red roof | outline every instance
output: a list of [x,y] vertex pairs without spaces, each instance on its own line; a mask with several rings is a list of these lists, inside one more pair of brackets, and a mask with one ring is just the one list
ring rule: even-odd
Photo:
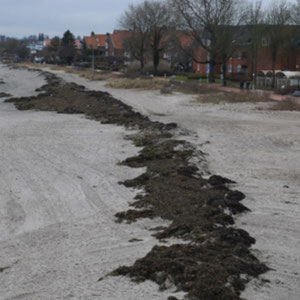
[[125,30],[115,30],[113,34],[111,36],[114,46],[115,49],[119,49],[119,50],[124,48],[123,46],[123,42],[126,37],[128,37],[129,33],[129,31]]
[[51,44],[51,40],[49,39],[45,39],[44,41],[44,45],[45,47],[49,47]]
[[92,49],[92,48],[96,49],[102,47],[106,47],[107,35],[103,34],[95,34],[95,35],[87,37],[84,37],[86,44],[88,49]]

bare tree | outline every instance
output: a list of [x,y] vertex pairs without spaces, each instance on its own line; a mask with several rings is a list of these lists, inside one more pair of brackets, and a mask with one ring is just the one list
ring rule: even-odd
[[299,25],[300,25],[300,0],[297,0],[295,4],[293,5],[292,10],[292,16],[294,24]]
[[240,24],[242,19],[241,16],[244,10],[240,1],[238,0],[171,0],[172,5],[176,8],[183,21],[183,29],[185,29],[187,34],[190,34],[197,43],[206,50],[208,54],[206,58],[193,57],[194,61],[201,64],[205,64],[208,63],[210,67],[209,76],[209,81],[214,83],[214,76],[215,68],[220,58],[223,62],[223,73],[226,73],[226,62],[233,51],[234,41],[236,38],[232,30],[232,26],[236,26]]
[[167,33],[169,29],[170,17],[170,13],[166,4],[166,3],[159,1],[149,1],[147,0],[143,3],[147,18],[150,24],[150,39],[152,51],[152,55],[154,70],[154,74],[157,74],[159,62],[160,62],[160,55],[164,48],[166,44],[166,40]]
[[142,73],[143,71],[146,60],[146,54],[149,48],[150,42],[150,23],[148,18],[146,18],[145,12],[143,3],[139,5],[129,5],[128,9],[121,18],[120,25],[125,29],[130,30],[128,37],[125,38],[124,43],[124,47],[130,52],[134,59],[138,60],[140,63],[140,69]]
[[46,48],[41,51],[41,55],[44,57],[45,61],[50,62],[52,63],[56,61],[59,54],[59,52],[61,44],[61,39],[57,36],[56,36],[51,39],[50,43]]
[[125,40],[125,44],[130,51],[134,58],[140,61],[141,69],[142,71],[144,66],[147,52],[151,48],[154,69],[154,73],[156,74],[160,59],[160,54],[164,48],[164,44],[163,42],[169,27],[170,14],[164,2],[147,0],[137,5],[130,5],[128,9],[122,17],[120,23],[122,27],[130,31],[130,36]]
[[19,45],[19,41],[17,39],[11,38],[13,39],[8,39],[8,40],[4,42],[3,46],[5,53],[10,54],[8,55],[16,54],[16,49],[17,49]]
[[262,7],[262,0],[257,1],[249,4],[247,11],[247,32],[249,33],[248,38],[248,58],[250,62],[251,68],[251,73],[253,77],[254,83],[256,85],[257,70],[258,56],[258,51],[261,46],[262,36],[263,38],[264,24],[264,15],[265,13]]
[[192,62],[193,62],[191,53],[194,51],[193,41],[187,36],[182,32],[174,30],[169,33],[168,37],[164,51],[167,55],[167,59],[169,62],[172,68],[178,71],[190,71],[192,67]]
[[227,85],[226,75],[227,73],[227,62],[229,58],[233,56],[236,51],[241,45],[243,42],[243,34],[246,28],[244,26],[240,26],[221,26],[216,30],[217,34],[217,41],[218,55],[218,59],[217,63],[220,62],[222,67],[222,82],[223,86]]
[[274,1],[270,5],[266,18],[266,41],[271,52],[272,66],[273,79],[272,80],[272,87],[275,88],[275,69],[277,61],[278,56],[283,47],[288,43],[291,38],[291,29],[290,25],[292,20],[291,10],[287,2],[282,0],[281,2]]

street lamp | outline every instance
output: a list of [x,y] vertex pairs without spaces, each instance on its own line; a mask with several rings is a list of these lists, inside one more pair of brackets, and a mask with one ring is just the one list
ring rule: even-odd
[[92,49],[92,79],[94,79],[95,67],[95,62],[94,51],[94,47],[95,46],[91,45]]

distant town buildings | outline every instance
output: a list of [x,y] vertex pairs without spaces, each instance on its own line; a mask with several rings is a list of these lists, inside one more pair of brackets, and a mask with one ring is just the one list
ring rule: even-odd
[[[252,79],[254,75],[263,78],[269,75],[273,67],[277,75],[283,72],[300,72],[300,36],[294,36],[294,45],[276,54],[276,61],[274,65],[274,58],[268,43],[268,36],[262,36],[256,45],[257,50],[255,61],[251,52],[252,46],[252,39],[251,35],[248,31],[245,36],[244,40],[240,41],[230,57],[226,62],[226,74],[229,79],[235,79],[239,78]],[[209,64],[209,54],[206,50],[195,43],[190,35],[177,31],[165,37],[162,42],[164,44],[161,53],[161,60],[168,64],[173,71],[192,71],[197,74],[207,75],[212,67]],[[75,41],[78,56],[82,61],[94,54],[98,59],[102,58],[112,64],[130,64],[134,59],[129,49],[125,47],[126,43],[126,39],[130,36],[130,31],[124,30],[114,30],[113,33],[96,33],[92,32],[89,36],[84,36],[81,40],[79,36]],[[51,45],[51,40],[41,32],[39,35],[31,35],[23,40],[25,44],[30,51],[30,55],[37,56],[43,50]],[[222,74],[223,68],[223,64],[217,59],[214,69],[214,73],[218,75]],[[4,35],[0,35],[0,42],[5,42],[7,39]],[[290,76],[295,73],[284,73]],[[176,44],[173,40],[177,40]]]
[[31,43],[27,44],[27,48],[29,49],[31,54],[37,54],[39,50],[40,51],[43,50],[45,46],[44,41],[37,41],[35,42],[29,42]]
[[128,38],[129,32],[125,30],[115,30],[112,34],[108,33],[104,34],[96,34],[92,32],[90,36],[85,36],[83,40],[88,50],[96,50],[99,55],[107,56],[128,60],[130,57],[130,53],[125,51],[124,42],[125,38]]

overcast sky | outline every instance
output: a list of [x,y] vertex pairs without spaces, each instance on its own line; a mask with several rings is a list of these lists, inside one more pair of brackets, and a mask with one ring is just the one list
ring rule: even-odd
[[[57,35],[62,36],[65,31],[69,29],[73,32],[75,36],[79,36],[89,35],[91,31],[98,33],[112,32],[114,28],[118,28],[118,21],[121,15],[127,8],[130,3],[139,3],[143,0],[0,0],[0,35],[10,36],[20,38],[33,34],[43,33],[52,36]],[[272,0],[264,0],[264,2],[268,2]]]
[[143,0],[0,0],[0,35],[12,36],[19,38],[33,34],[44,33],[52,36],[57,35],[62,36],[65,31],[69,29],[77,36],[89,35],[92,30],[96,33],[104,33],[109,32],[118,27],[118,21],[120,16],[127,8],[130,3],[139,3]]

